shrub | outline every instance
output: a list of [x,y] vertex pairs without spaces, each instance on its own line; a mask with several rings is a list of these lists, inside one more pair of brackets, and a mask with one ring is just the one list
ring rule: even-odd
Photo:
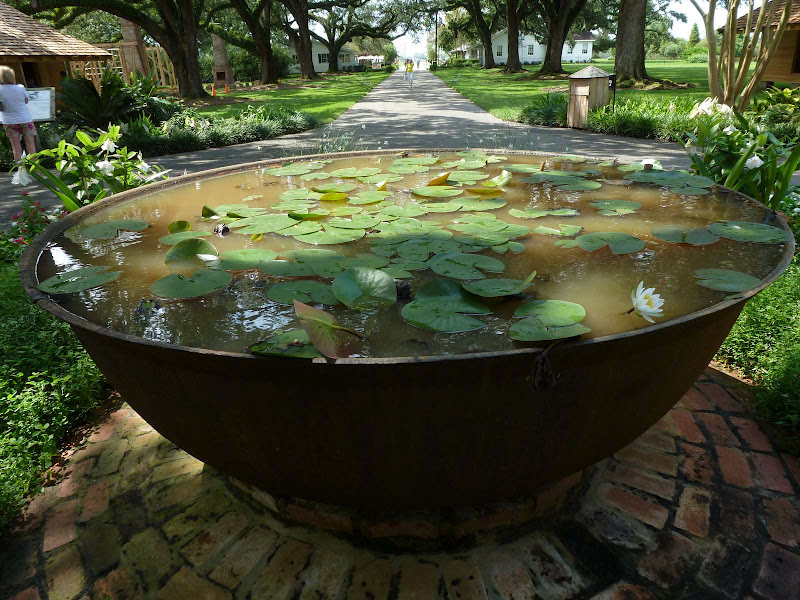
[[103,377],[77,340],[67,324],[56,319],[32,303],[22,289],[14,262],[2,262],[0,266],[0,302],[4,308],[0,316],[0,345],[13,351],[0,353],[0,444],[0,537],[7,532],[18,515],[26,496],[32,489],[57,453],[62,439],[69,430],[84,419],[85,415],[103,399]]
[[536,96],[530,104],[522,112],[523,121],[530,124],[561,127],[565,127],[567,123],[567,111],[569,99],[567,94],[561,93],[548,94]]
[[585,126],[585,130],[633,137],[675,140],[692,127],[689,115],[694,104],[694,99],[676,96],[672,98],[619,98],[614,109],[609,105],[590,111]]

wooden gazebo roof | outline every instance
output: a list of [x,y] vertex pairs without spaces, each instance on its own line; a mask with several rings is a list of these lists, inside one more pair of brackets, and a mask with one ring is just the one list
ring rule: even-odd
[[108,58],[112,55],[107,51],[75,38],[41,23],[8,5],[0,1],[0,61],[36,61],[49,59],[72,60],[95,60]]
[[[752,23],[754,26],[763,7],[770,11],[769,6],[774,3],[775,7],[772,21],[770,27],[777,27],[780,22],[785,6],[785,0],[774,0],[771,2],[763,2],[762,6],[753,10]],[[800,0],[793,0],[790,15],[787,26],[787,30],[800,29]],[[747,19],[747,15],[737,18],[736,25],[737,31],[744,31]]]

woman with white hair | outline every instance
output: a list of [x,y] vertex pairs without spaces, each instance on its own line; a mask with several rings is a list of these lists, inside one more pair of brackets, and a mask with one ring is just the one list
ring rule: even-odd
[[6,136],[10,139],[15,161],[20,161],[22,154],[21,138],[24,138],[27,154],[32,154],[36,152],[34,135],[36,131],[31,114],[27,106],[29,99],[29,95],[23,85],[17,85],[14,71],[6,66],[0,66],[0,122],[3,126]]

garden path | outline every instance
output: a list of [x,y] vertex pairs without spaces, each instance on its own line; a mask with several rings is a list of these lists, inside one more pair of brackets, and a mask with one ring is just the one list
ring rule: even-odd
[[[559,515],[513,536],[506,532],[472,549],[449,554],[376,552],[327,534],[274,520],[230,492],[219,473],[180,450],[156,432],[124,403],[69,453],[54,482],[32,500],[12,536],[0,550],[0,599],[5,600],[184,600],[195,599],[342,600],[488,600],[572,600],[650,600],[680,598],[774,600],[796,600],[800,582],[800,461],[778,451],[759,427],[748,407],[749,391],[741,382],[710,368],[674,408],[634,443],[593,467],[581,492]],[[342,531],[359,530],[374,543],[398,528],[395,521],[370,530],[338,513],[313,513]],[[514,523],[524,517],[517,507],[474,517],[475,522]]]
[[[180,174],[185,170],[191,172],[272,158],[325,151],[386,148],[509,148],[559,153],[581,154],[601,158],[615,157],[623,161],[637,161],[647,157],[659,159],[667,167],[688,168],[689,162],[683,149],[677,144],[660,141],[620,137],[567,129],[541,127],[503,121],[491,115],[446,85],[431,73],[423,70],[416,73],[413,89],[409,89],[399,71],[387,78],[331,124],[319,127],[311,131],[269,140],[155,158],[150,161]],[[0,226],[7,223],[20,204],[19,195],[23,188],[11,185],[11,177],[5,173],[0,175]],[[59,201],[37,186],[32,185],[25,189],[48,207],[56,207]]]

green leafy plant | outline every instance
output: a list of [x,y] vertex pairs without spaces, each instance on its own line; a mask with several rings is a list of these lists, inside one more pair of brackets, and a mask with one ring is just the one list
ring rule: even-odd
[[522,120],[527,123],[539,125],[559,127],[566,127],[567,119],[568,95],[563,93],[548,93],[543,95],[535,96],[529,105],[522,110]]
[[[167,172],[157,167],[152,167],[143,161],[141,155],[126,148],[118,148],[116,143],[120,137],[120,126],[113,126],[95,138],[80,130],[75,135],[80,144],[71,144],[62,140],[55,149],[47,149],[26,157],[15,176],[23,183],[27,173],[60,199],[68,211],[74,211],[84,205],[100,200],[108,195],[141,186],[157,179],[167,179]],[[49,170],[46,165],[52,163],[56,166],[54,171]]]

